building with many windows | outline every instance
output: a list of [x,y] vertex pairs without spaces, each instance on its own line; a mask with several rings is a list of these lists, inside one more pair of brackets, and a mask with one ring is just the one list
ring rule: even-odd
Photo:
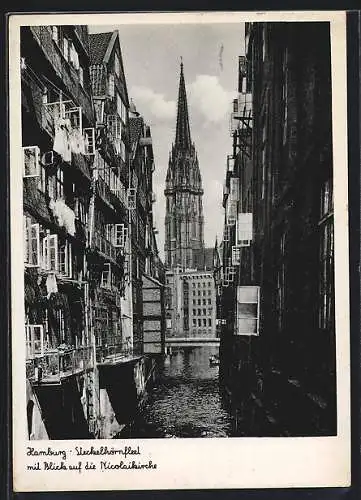
[[166,312],[167,324],[166,337],[176,336],[181,337],[216,337],[216,296],[213,275],[212,271],[204,271],[190,270],[182,271],[179,267],[166,272]]
[[[95,117],[92,103],[87,28],[83,26],[31,26],[22,28],[21,35],[22,129],[23,157],[24,249],[25,321],[28,390],[28,412],[29,438],[37,437],[41,424],[37,430],[32,427],[39,414],[47,424],[44,432],[50,437],[88,437],[93,429],[93,379],[94,353],[87,323],[87,310],[89,306],[88,270],[86,254],[89,239],[88,226],[94,152]],[[67,377],[77,370],[81,397],[76,405],[71,396],[63,406],[65,393],[73,393],[74,380]],[[62,384],[62,378],[69,383]],[[58,425],[61,418],[63,425]]]
[[[21,65],[24,237],[24,281],[28,439],[63,439],[111,437],[125,426],[142,398],[147,381],[154,366],[154,357],[142,355],[160,353],[164,350],[164,272],[159,258],[152,212],[152,178],[154,162],[150,129],[130,109],[118,31],[89,35],[87,26],[32,26],[21,28]],[[156,339],[152,348],[144,348],[143,323],[149,319],[147,326],[155,329]],[[142,305],[151,295],[153,310],[144,317]]]
[[225,220],[222,248],[222,266],[217,268],[216,281],[221,307],[221,375],[229,393],[241,435],[327,435],[336,433],[335,331],[334,320],[333,206],[333,185],[331,95],[330,31],[329,23],[246,23],[246,55],[239,58],[239,97],[234,101],[231,122],[232,150],[228,159],[224,194]]

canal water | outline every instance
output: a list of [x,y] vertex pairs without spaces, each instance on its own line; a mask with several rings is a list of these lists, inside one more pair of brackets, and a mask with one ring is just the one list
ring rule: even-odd
[[218,348],[206,346],[198,347],[173,348],[172,353],[166,357],[161,367],[156,381],[148,396],[146,403],[131,426],[129,437],[135,438],[178,437],[226,437],[231,435],[232,430],[231,419],[222,398],[219,386],[218,375],[219,367],[210,365],[209,359],[211,355],[218,354]]

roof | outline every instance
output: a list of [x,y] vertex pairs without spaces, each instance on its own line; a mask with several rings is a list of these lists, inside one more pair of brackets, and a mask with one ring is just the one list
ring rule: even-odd
[[176,130],[175,147],[179,150],[190,150],[191,146],[191,138],[189,120],[187,100],[186,90],[184,76],[183,67],[183,63],[181,63],[180,77],[178,98],[177,115]]
[[90,64],[101,64],[103,61],[108,48],[110,42],[114,32],[106,32],[104,33],[99,33],[89,34],[89,46]]

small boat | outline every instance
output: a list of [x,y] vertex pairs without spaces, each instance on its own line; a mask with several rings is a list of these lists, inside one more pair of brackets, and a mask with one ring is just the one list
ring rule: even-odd
[[219,365],[220,361],[218,356],[214,355],[211,355],[209,358],[209,362],[211,366],[214,366]]

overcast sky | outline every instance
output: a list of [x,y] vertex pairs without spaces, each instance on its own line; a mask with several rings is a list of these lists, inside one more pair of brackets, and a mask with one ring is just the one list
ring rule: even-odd
[[127,25],[89,26],[89,33],[111,31],[118,28],[129,97],[133,99],[138,111],[151,127],[155,160],[154,187],[157,198],[154,209],[157,227],[159,231],[158,242],[161,257],[164,258],[164,225],[165,207],[164,186],[170,148],[175,136],[176,112],[180,67],[180,56],[183,58],[192,139],[196,146],[204,190],[205,242],[206,246],[213,246],[216,235],[220,236],[222,232],[222,189],[225,172],[226,155],[231,153],[231,139],[229,131],[229,116],[232,100],[236,93],[238,76],[237,72],[238,56],[244,53],[244,25],[238,22],[223,24]]

